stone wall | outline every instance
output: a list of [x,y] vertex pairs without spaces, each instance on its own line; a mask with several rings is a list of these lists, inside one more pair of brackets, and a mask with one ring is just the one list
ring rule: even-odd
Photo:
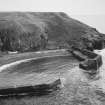
[[75,57],[79,60],[81,61],[79,65],[80,68],[84,70],[88,71],[92,73],[96,73],[98,70],[102,65],[102,59],[101,55],[99,55],[95,53],[94,53],[91,51],[86,50],[86,49],[72,48],[72,51],[71,51],[74,57]]

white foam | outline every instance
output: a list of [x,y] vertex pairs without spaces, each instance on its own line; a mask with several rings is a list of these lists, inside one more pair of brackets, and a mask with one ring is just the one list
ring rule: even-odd
[[14,62],[7,64],[1,66],[0,69],[0,73],[3,69],[4,70],[12,66],[18,65],[19,64],[28,60],[27,58],[26,60],[22,60]]
[[105,56],[105,49],[101,50],[94,50],[94,53],[101,55],[102,57]]
[[105,91],[105,49],[101,50],[96,50],[93,52],[102,56],[102,61],[103,63],[101,67],[100,68],[99,73],[100,79],[96,81],[94,81],[93,80],[92,85],[94,85],[100,88],[104,91]]
[[17,51],[11,52],[13,51],[8,51],[8,54],[17,54],[19,52]]
[[64,77],[66,78],[61,78],[62,86],[63,87],[67,84],[73,84],[71,85],[76,84],[80,83],[79,82],[79,80],[84,82],[85,81],[89,82],[91,85],[99,88],[103,90],[104,92],[105,90],[105,49],[101,50],[96,50],[93,52],[102,56],[103,65],[101,66],[99,71],[99,75],[101,78],[97,80],[93,80],[91,81],[86,78],[84,74],[83,75],[79,67],[76,67],[68,71],[68,74]]

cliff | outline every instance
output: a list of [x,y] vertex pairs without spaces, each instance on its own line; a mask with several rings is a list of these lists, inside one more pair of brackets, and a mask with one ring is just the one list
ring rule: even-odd
[[6,12],[4,13],[0,13],[0,47],[1,51],[18,51],[22,52],[29,51],[33,51],[49,49],[53,49],[70,48],[73,44],[73,46],[77,46],[91,50],[96,49],[101,49],[104,45],[104,34],[99,33],[96,29],[89,26],[78,21],[74,19],[73,19],[66,14],[62,12]]

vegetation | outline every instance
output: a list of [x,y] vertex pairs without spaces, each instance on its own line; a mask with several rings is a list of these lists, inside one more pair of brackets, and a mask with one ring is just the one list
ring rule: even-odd
[[[97,30],[82,23],[69,17],[69,16],[62,12],[53,13],[49,12],[42,13],[26,12],[11,12],[9,13],[0,13],[0,47],[1,51],[18,51],[22,52],[29,51],[33,51],[47,49],[56,49],[67,48],[73,45],[77,45],[88,48],[93,47],[95,41],[98,40],[100,43],[100,39],[103,40],[103,35],[97,31]],[[86,39],[88,40],[82,41],[82,37]],[[101,38],[99,37],[102,36]]]

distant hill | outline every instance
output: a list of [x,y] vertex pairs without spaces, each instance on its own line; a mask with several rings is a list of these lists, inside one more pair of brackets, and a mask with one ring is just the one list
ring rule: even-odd
[[103,47],[105,38],[104,34],[99,33],[96,29],[91,27],[76,20],[69,17],[69,16],[62,12],[6,12],[4,13],[0,13],[0,47],[1,51],[33,51],[49,49],[55,49],[68,48],[72,46],[73,45],[92,50],[95,49],[100,49]]

